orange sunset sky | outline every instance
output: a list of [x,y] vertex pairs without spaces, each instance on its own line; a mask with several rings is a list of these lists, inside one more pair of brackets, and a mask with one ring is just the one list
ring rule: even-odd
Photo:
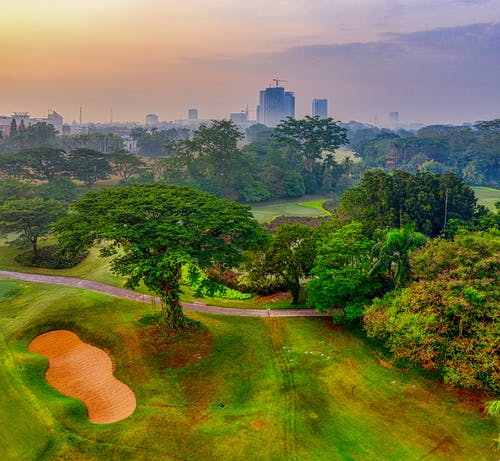
[[400,111],[402,122],[420,121],[430,123],[471,121],[498,117],[500,102],[500,0],[417,0],[413,1],[367,0],[279,0],[275,1],[205,0],[85,0],[27,0],[16,2],[3,0],[0,9],[0,115],[8,115],[14,111],[28,111],[35,116],[44,115],[49,108],[59,111],[68,123],[78,118],[79,107],[83,105],[84,121],[108,121],[112,107],[115,120],[144,120],[145,113],[156,112],[162,120],[185,119],[188,107],[197,107],[202,118],[223,118],[248,106],[252,112],[258,101],[258,90],[267,86],[275,76],[288,80],[286,87],[297,95],[297,117],[309,113],[312,97],[328,97],[331,115],[337,119],[373,122],[375,115],[382,123],[389,111]]

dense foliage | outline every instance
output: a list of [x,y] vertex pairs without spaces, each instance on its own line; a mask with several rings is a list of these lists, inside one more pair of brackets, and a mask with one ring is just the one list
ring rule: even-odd
[[188,129],[178,129],[172,128],[164,130],[159,130],[153,127],[150,131],[143,128],[135,128],[131,130],[131,137],[137,141],[138,153],[143,156],[155,157],[158,156],[166,156],[171,154],[168,145],[173,141],[178,141],[184,139],[188,139],[190,132]]
[[164,160],[165,169],[163,180],[168,183],[187,185],[211,192],[221,197],[247,202],[257,202],[273,198],[294,197],[320,192],[330,193],[338,190],[339,186],[346,187],[349,182],[346,178],[341,179],[350,169],[352,163],[348,160],[337,163],[331,152],[347,141],[343,129],[331,119],[321,120],[316,118],[307,117],[303,120],[289,119],[279,124],[271,136],[266,136],[241,148],[239,144],[243,138],[243,134],[231,121],[223,120],[200,125],[191,138],[169,143],[168,150],[174,153],[173,157]]
[[476,205],[477,200],[472,189],[465,184],[463,180],[452,173],[442,175],[425,172],[413,174],[405,171],[398,170],[393,173],[388,173],[381,170],[375,170],[366,172],[359,185],[345,192],[341,199],[341,209],[352,219],[361,222],[365,231],[369,235],[373,235],[376,229],[382,229],[391,227],[396,228],[409,224],[414,225],[416,230],[430,237],[434,237],[446,231],[447,226],[452,219],[455,223],[468,223],[473,217],[478,217],[486,213],[485,209]]
[[271,239],[269,245],[258,252],[254,253],[247,266],[245,274],[240,279],[240,284],[251,289],[255,292],[259,292],[263,289],[270,289],[281,288],[290,292],[292,296],[292,304],[298,304],[301,285],[312,269],[316,254],[315,247],[315,239],[309,227],[298,223],[280,225]]
[[363,234],[362,224],[356,222],[352,222],[328,234],[318,242],[317,256],[311,273],[314,277],[309,282],[307,286],[307,305],[323,312],[329,309],[341,309],[347,318],[351,320],[360,317],[364,307],[377,292],[380,287],[379,283],[370,276],[372,261],[370,251],[374,243]]
[[56,261],[57,265],[68,264],[68,260],[59,259],[55,251],[48,257],[49,251],[39,249],[39,242],[47,237],[53,223],[67,212],[68,205],[75,197],[74,183],[62,177],[55,177],[49,181],[38,185],[28,182],[23,182],[11,179],[6,179],[0,182],[0,236],[8,238],[7,243],[22,248],[30,248],[29,252],[17,256],[21,262],[36,266],[45,265],[52,266],[51,261]]
[[500,392],[500,362],[498,354],[500,347],[500,315],[498,307],[500,296],[500,234],[496,229],[483,233],[471,233],[458,235],[453,242],[439,239],[430,242],[413,256],[413,282],[406,288],[375,301],[365,312],[364,321],[368,336],[380,342],[393,356],[396,364],[415,367],[438,374],[445,382],[467,389]]
[[115,151],[105,154],[98,150],[83,148],[76,148],[67,152],[61,148],[42,147],[21,150],[14,153],[0,155],[0,177],[27,180],[51,181],[57,178],[70,178],[78,180],[90,186],[98,181],[108,179],[112,173],[119,175],[123,181],[127,181],[134,177],[138,176],[143,172],[145,164],[140,158],[133,154],[123,150]]

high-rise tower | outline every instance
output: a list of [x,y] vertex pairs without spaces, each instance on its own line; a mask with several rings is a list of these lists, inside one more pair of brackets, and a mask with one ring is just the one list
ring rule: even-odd
[[317,116],[320,118],[324,119],[328,117],[328,103],[327,99],[318,99],[314,98],[312,102],[312,115],[313,117]]
[[279,86],[279,79],[274,79],[276,86],[271,86],[259,92],[259,104],[257,108],[257,121],[268,126],[276,126],[279,122],[287,117],[295,117],[295,97],[293,92],[285,91],[284,87]]

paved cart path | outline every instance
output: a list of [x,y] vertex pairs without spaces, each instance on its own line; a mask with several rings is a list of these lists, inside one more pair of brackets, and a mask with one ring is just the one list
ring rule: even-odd
[[[99,282],[91,281],[74,277],[56,276],[17,272],[0,270],[0,278],[7,278],[31,282],[35,282],[69,286],[80,288],[88,289],[99,292],[122,298],[150,304],[154,303],[160,305],[160,299],[146,294],[142,294],[129,290],[104,284]],[[200,302],[189,303],[181,302],[183,308],[190,311],[213,314],[236,316],[259,317],[321,317],[330,316],[332,313],[320,313],[312,309],[278,309],[274,310],[266,309],[247,309],[229,308],[213,306]]]

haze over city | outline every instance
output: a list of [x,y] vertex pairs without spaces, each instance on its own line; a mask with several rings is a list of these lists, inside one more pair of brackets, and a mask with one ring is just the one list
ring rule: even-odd
[[400,111],[402,122],[455,123],[496,118],[500,104],[500,2],[496,0],[420,0],[408,1],[362,0],[351,2],[343,0],[238,1],[168,0],[116,0],[76,2],[26,0],[21,4],[10,2],[3,5],[0,20],[0,40],[3,45],[0,57],[0,115],[24,110],[39,116],[54,108],[68,121],[79,118],[79,106],[83,107],[85,121],[109,121],[112,108],[115,120],[143,120],[146,113],[155,112],[164,120],[185,118],[188,107],[198,107],[201,118],[223,118],[248,106],[252,112],[258,103],[258,90],[267,87],[274,76],[288,81],[284,86],[296,95],[297,118],[310,113],[312,97],[328,98],[330,115],[339,120],[383,121],[390,111]]

